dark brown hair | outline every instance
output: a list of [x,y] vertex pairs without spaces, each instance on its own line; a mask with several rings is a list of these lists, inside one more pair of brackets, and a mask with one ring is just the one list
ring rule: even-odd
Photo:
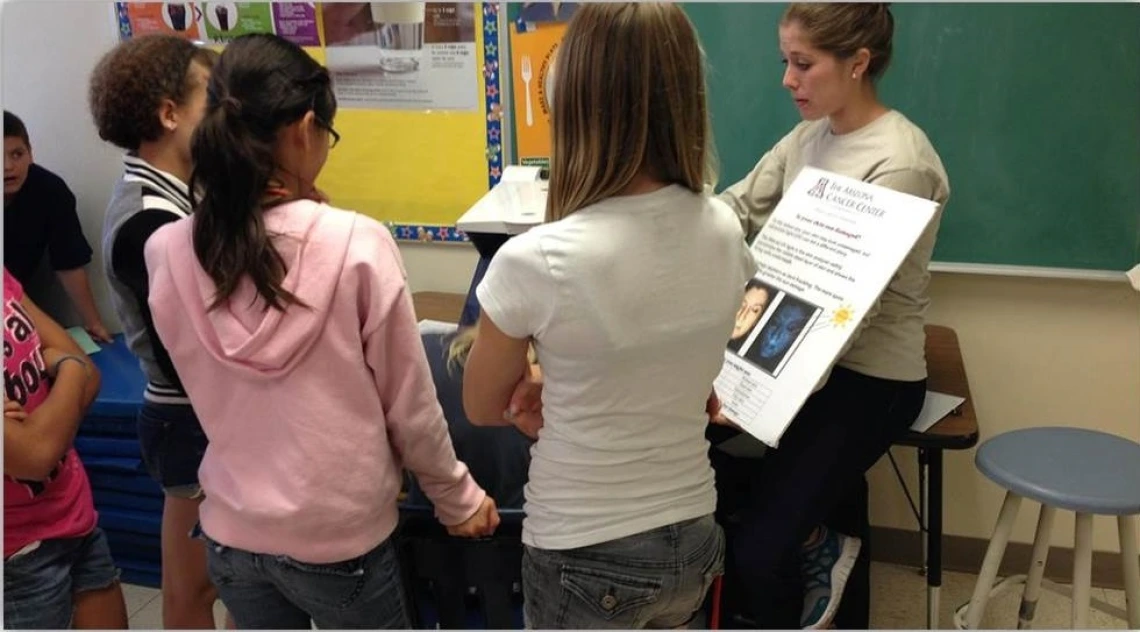
[[11,112],[4,110],[3,127],[3,133],[5,138],[12,137],[20,138],[30,149],[30,138],[26,126],[20,118]]
[[299,299],[281,286],[287,267],[272,242],[263,218],[262,200],[276,171],[275,148],[279,131],[312,111],[318,124],[330,130],[337,107],[328,72],[300,47],[276,35],[254,34],[238,37],[227,45],[208,83],[206,112],[195,132],[190,148],[194,167],[189,184],[195,212],[193,244],[197,259],[218,289],[211,310],[225,303],[247,275],[268,307],[281,310],[288,304],[303,305]]
[[584,3],[575,11],[558,51],[555,66],[552,112],[552,153],[547,220],[552,221],[619,193],[644,169],[661,181],[678,184],[698,193],[714,179],[715,163],[708,121],[702,51],[694,28],[681,7],[671,3],[637,2],[633,3]]
[[163,101],[168,99],[181,106],[196,86],[190,69],[193,61],[208,69],[212,68],[218,56],[216,52],[175,36],[152,35],[131,39],[120,44],[102,58],[92,73],[89,88],[89,106],[100,137],[128,151],[135,151],[144,142],[158,140],[164,131],[157,112]]
[[865,48],[871,53],[866,75],[873,81],[879,79],[885,72],[891,60],[894,22],[888,3],[791,3],[782,17],[782,23],[797,23],[806,35],[812,46],[842,59],[848,59],[861,48]]

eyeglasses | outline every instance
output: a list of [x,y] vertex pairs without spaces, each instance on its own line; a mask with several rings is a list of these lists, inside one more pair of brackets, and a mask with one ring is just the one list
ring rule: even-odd
[[320,118],[316,118],[317,124],[328,132],[330,136],[330,149],[336,147],[340,140],[340,136],[334,129],[331,124]]

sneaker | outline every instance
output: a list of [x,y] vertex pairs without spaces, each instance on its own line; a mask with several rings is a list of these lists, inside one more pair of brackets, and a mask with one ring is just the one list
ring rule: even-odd
[[822,534],[817,542],[805,548],[802,553],[802,570],[804,581],[805,600],[800,622],[803,629],[825,629],[829,627],[838,610],[845,585],[861,548],[861,539],[838,533],[821,526]]

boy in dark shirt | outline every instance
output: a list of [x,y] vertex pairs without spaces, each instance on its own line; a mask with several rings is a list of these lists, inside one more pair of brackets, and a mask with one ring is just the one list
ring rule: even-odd
[[111,337],[102,321],[94,300],[85,267],[91,261],[92,250],[83,234],[76,211],[76,198],[60,177],[34,163],[27,129],[20,118],[4,110],[4,265],[23,286],[28,287],[46,252],[52,267],[68,295],[81,315],[84,327],[95,340],[110,343]]

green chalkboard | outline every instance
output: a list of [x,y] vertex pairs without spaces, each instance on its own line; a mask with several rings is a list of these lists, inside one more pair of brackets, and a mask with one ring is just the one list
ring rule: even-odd
[[[1125,270],[1140,262],[1140,4],[926,4],[896,3],[892,7],[896,20],[894,59],[880,86],[881,98],[923,128],[941,155],[951,180],[952,195],[944,214],[935,255],[936,261],[1089,269]],[[708,55],[710,106],[720,159],[722,187],[746,175],[761,155],[799,120],[782,83],[777,28],[784,4],[685,3],[685,9],[697,27]]]

